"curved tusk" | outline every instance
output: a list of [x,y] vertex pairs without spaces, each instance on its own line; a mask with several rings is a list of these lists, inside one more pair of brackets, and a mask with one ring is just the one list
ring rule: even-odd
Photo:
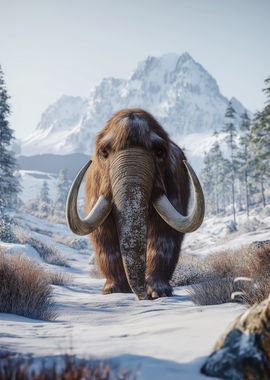
[[102,224],[107,217],[111,211],[112,207],[111,202],[103,196],[101,194],[96,203],[88,215],[83,219],[81,219],[78,213],[77,206],[77,200],[80,186],[84,176],[92,161],[90,160],[79,172],[76,177],[72,184],[68,194],[66,205],[66,215],[67,223],[69,227],[75,234],[83,236],[88,234],[92,232]]
[[189,177],[190,177],[194,193],[194,205],[191,214],[187,216],[184,216],[173,207],[166,195],[163,195],[153,203],[154,207],[163,220],[169,225],[176,230],[183,233],[192,232],[199,228],[203,221],[205,212],[205,204],[203,192],[198,178],[190,164],[184,160],[184,163],[188,171]]

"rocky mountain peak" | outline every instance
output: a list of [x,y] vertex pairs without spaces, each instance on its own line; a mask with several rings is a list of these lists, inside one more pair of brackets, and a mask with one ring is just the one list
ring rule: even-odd
[[[215,130],[221,130],[224,122],[224,114],[229,101],[221,94],[216,81],[206,70],[187,53],[179,55],[171,53],[156,57],[150,56],[138,64],[134,71],[128,79],[122,79],[110,77],[105,78],[96,86],[91,89],[87,98],[68,96],[64,95],[44,112],[34,133],[23,142],[22,148],[23,154],[48,153],[57,153],[64,154],[77,152],[90,154],[94,144],[96,133],[101,129],[108,118],[117,110],[128,107],[140,107],[152,113],[160,122],[169,133],[171,137],[177,141],[184,136],[194,133],[211,133]],[[244,108],[238,100],[232,99],[238,115],[242,113]]]

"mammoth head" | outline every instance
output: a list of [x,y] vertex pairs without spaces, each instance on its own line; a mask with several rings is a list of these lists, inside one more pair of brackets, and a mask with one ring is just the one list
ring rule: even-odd
[[116,113],[108,122],[97,138],[95,152],[91,169],[97,174],[91,180],[95,179],[99,182],[90,185],[98,187],[98,194],[96,194],[96,202],[87,216],[83,220],[79,217],[77,209],[77,200],[79,188],[83,178],[92,161],[88,162],[80,171],[72,184],[67,201],[67,219],[69,226],[73,232],[79,235],[86,235],[92,232],[100,226],[112,211],[117,229],[120,250],[127,278],[131,288],[141,299],[145,297],[145,271],[147,231],[149,216],[149,210],[152,206],[164,221],[171,227],[177,231],[183,233],[195,231],[202,223],[204,215],[204,196],[198,179],[192,168],[187,162],[183,161],[189,175],[192,184],[194,195],[194,203],[193,208],[189,215],[183,215],[173,207],[166,194],[165,177],[168,165],[178,165],[173,153],[179,149],[170,141],[166,132],[150,114],[140,109],[126,109]]

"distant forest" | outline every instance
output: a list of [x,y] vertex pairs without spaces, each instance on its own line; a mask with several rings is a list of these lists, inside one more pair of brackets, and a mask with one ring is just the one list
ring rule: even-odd
[[266,96],[265,108],[255,114],[253,119],[251,120],[246,111],[241,116],[240,132],[238,131],[235,121],[235,111],[231,103],[229,103],[225,114],[225,123],[221,131],[225,136],[224,140],[228,148],[229,156],[225,157],[220,145],[219,133],[215,132],[216,140],[209,151],[204,155],[203,168],[201,173],[201,177],[206,197],[207,209],[207,213],[213,215],[223,215],[230,210],[236,229],[236,212],[245,210],[248,218],[251,207],[260,204],[265,207],[267,203],[267,189],[269,189],[270,183],[269,166],[270,168],[270,76],[265,81],[265,87],[263,90]]

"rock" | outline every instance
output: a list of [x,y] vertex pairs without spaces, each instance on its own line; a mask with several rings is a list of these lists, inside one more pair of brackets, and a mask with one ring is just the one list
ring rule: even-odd
[[255,241],[250,244],[250,247],[253,248],[264,248],[266,246],[270,245],[270,240],[265,240],[263,241]]
[[203,374],[224,379],[237,380],[270,380],[270,297],[262,302],[252,307],[233,321],[225,332],[216,343],[212,353],[208,358],[201,370]]

